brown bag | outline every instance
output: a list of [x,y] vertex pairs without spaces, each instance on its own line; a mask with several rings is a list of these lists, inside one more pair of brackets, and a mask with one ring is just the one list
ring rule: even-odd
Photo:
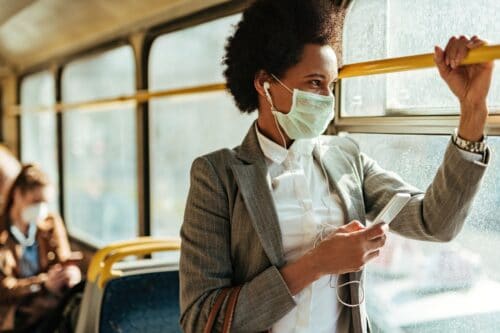
[[204,329],[204,333],[212,333],[213,328],[215,320],[222,305],[227,297],[228,299],[222,333],[230,333],[232,322],[233,317],[241,286],[230,288],[223,288],[217,297],[213,306],[210,312],[209,317]]

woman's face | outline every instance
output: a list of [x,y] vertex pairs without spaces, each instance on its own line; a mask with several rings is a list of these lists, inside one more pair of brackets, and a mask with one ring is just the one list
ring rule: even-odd
[[[335,83],[337,79],[338,73],[337,59],[334,51],[330,45],[306,44],[301,61],[297,64],[286,71],[284,75],[280,79],[290,90],[296,89],[326,96],[332,96]],[[269,90],[275,106],[277,110],[287,113],[290,111],[292,103],[292,94],[275,80],[272,80]]]
[[[51,199],[53,195],[53,191],[51,186],[46,186],[44,187],[38,187],[27,191],[23,194],[20,190],[16,190],[14,197],[14,207],[20,212],[22,216],[25,211],[29,208],[34,206],[38,204],[47,204]],[[23,221],[26,222],[31,222],[29,221]]]

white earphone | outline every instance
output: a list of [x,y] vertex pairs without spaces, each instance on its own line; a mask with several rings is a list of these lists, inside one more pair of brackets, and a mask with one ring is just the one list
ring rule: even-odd
[[268,81],[264,82],[263,87],[267,98],[270,103],[272,104],[272,99],[269,92],[270,85]]

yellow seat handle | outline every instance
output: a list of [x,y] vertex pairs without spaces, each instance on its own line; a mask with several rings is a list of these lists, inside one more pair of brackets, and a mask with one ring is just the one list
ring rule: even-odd
[[167,241],[173,240],[175,239],[165,238],[139,237],[132,240],[121,241],[113,243],[97,251],[92,258],[88,268],[87,275],[87,280],[91,282],[95,282],[100,272],[104,265],[104,260],[111,254],[120,249],[138,245],[143,244],[152,244],[161,243]]
[[129,256],[138,256],[145,255],[157,252],[174,251],[180,250],[180,240],[169,240],[164,242],[137,245],[118,249],[104,260],[104,264],[98,279],[98,286],[102,289],[107,282],[112,279],[123,275],[123,271],[117,270],[112,270],[112,266],[117,262]]

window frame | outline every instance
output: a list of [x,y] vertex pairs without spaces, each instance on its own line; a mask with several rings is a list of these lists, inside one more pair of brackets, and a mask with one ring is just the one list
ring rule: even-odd
[[[438,115],[402,116],[367,116],[363,117],[341,116],[341,109],[342,107],[340,95],[342,92],[342,79],[337,81],[335,88],[335,96],[340,96],[336,98],[335,113],[335,117],[329,133],[345,132],[360,133],[395,134],[417,134],[440,135],[451,135],[453,131],[458,126],[460,115]],[[496,136],[500,135],[500,114],[490,114],[486,126],[486,133],[490,136]]]

